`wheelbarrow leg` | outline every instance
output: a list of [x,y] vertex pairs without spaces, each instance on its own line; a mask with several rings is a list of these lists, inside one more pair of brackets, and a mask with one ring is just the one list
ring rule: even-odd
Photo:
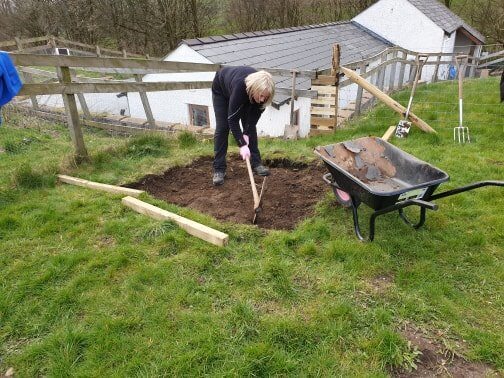
[[426,216],[426,208],[422,207],[420,209],[420,217],[419,222],[415,224],[416,223],[411,222],[404,213],[403,209],[401,207],[398,211],[401,218],[406,224],[416,229],[420,228],[425,222]]
[[[425,221],[425,215],[426,209],[437,210],[437,205],[429,202],[415,199],[412,199],[397,203],[396,204],[383,209],[374,211],[370,216],[369,227],[369,235],[367,239],[362,235],[359,225],[357,207],[355,198],[352,196],[352,209],[355,232],[360,241],[373,241],[375,232],[375,222],[376,217],[398,209],[402,219],[408,224],[416,229],[422,226]],[[405,216],[402,212],[403,208],[415,205],[421,207],[420,221],[416,224],[412,224]]]
[[351,198],[351,205],[353,218],[354,228],[355,233],[359,240],[363,242],[373,241],[374,237],[375,225],[376,211],[371,215],[369,225],[369,235],[366,239],[362,234],[360,228],[358,216],[358,208],[360,203],[354,196],[350,196]]

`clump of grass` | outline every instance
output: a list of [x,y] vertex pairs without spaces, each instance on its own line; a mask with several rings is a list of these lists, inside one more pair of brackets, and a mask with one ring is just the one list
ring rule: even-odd
[[3,149],[8,153],[13,154],[18,153],[21,151],[22,147],[23,146],[19,143],[12,140],[8,140],[3,143]]
[[53,173],[42,172],[38,172],[34,170],[27,162],[18,168],[14,172],[13,179],[13,183],[16,188],[33,189],[37,189],[47,187],[55,187],[56,177]]
[[148,239],[153,239],[162,236],[171,231],[179,229],[176,223],[171,221],[165,221],[160,224],[156,225],[155,227],[148,230],[144,233],[143,238]]
[[96,166],[103,166],[110,162],[112,160],[112,156],[117,152],[112,148],[108,148],[106,149],[98,152],[92,155],[91,160]]
[[197,140],[196,136],[192,133],[187,131],[183,131],[185,132],[180,133],[177,138],[179,143],[180,148],[188,148],[193,146],[197,144]]
[[15,141],[11,139],[7,140],[3,143],[3,149],[8,153],[14,154],[22,152],[27,146],[36,140],[37,139],[25,137],[18,141]]
[[127,142],[125,148],[125,154],[132,157],[155,156],[159,156],[166,155],[168,151],[168,140],[161,135],[155,134],[146,134],[144,135],[136,136]]
[[392,331],[385,329],[379,332],[375,340],[375,347],[380,357],[382,367],[396,368],[403,369],[410,371],[417,368],[416,361],[421,352],[409,342],[405,341],[400,335]]

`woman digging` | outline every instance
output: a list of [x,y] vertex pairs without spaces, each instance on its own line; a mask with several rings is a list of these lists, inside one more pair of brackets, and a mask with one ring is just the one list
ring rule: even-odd
[[[241,66],[237,67],[225,67],[217,72],[212,85],[212,96],[216,121],[216,127],[214,138],[213,185],[223,185],[226,172],[226,158],[230,129],[238,145],[240,155],[244,160],[250,159],[252,167],[255,173],[261,176],[269,176],[269,169],[262,164],[259,148],[256,125],[265,107],[271,104],[275,90],[275,84],[270,73],[263,71],[257,71],[250,67]],[[243,132],[240,127],[240,120],[243,128]]]

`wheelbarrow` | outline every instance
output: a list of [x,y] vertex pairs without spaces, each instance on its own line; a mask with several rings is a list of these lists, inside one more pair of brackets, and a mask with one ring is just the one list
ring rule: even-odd
[[[354,228],[357,237],[362,241],[373,241],[375,233],[375,221],[378,216],[397,210],[404,222],[416,229],[420,228],[425,222],[426,210],[437,210],[438,206],[431,201],[485,186],[504,186],[504,181],[486,181],[478,182],[440,193],[434,194],[439,185],[449,180],[449,175],[443,171],[405,152],[393,145],[377,137],[366,137],[324,146],[317,146],[314,152],[322,159],[329,171],[322,179],[331,186],[338,202],[343,206],[352,209]],[[359,225],[358,210],[361,203],[365,203],[375,211],[370,215],[369,226],[369,234],[367,238],[363,236]],[[405,215],[403,209],[410,206],[420,206],[420,214],[418,222],[414,223]]]

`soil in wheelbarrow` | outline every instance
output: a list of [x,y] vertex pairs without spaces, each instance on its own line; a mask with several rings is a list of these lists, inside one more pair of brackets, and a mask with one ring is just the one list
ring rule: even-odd
[[[132,188],[144,190],[156,198],[181,206],[188,207],[210,215],[221,221],[245,224],[251,224],[254,213],[253,195],[245,162],[237,155],[228,156],[226,177],[224,185],[215,187],[212,183],[212,157],[202,157],[187,166],[173,168],[160,175],[148,175],[137,182],[125,186]],[[301,163],[283,159],[265,160],[264,164],[270,168],[270,174],[267,178],[262,200],[262,210],[258,215],[256,224],[261,228],[270,229],[293,229],[300,221],[313,215],[315,204],[323,198],[329,187],[321,178],[326,171],[322,162]],[[264,178],[254,175],[259,195]]]

